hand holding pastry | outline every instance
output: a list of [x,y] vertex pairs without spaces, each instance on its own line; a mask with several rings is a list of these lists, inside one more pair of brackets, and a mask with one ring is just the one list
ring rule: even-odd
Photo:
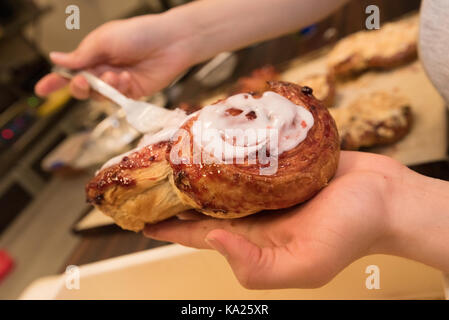
[[[449,228],[447,207],[449,190],[449,183],[419,175],[392,159],[384,156],[366,153],[343,151],[341,155],[338,171],[331,183],[312,199],[303,205],[272,213],[268,212],[234,220],[213,219],[203,216],[190,221],[172,219],[153,225],[147,225],[143,234],[154,239],[179,243],[191,247],[217,250],[226,258],[237,278],[244,287],[252,289],[293,288],[313,288],[322,286],[353,261],[370,254],[391,254],[413,259],[449,272],[449,249],[447,236]],[[181,219],[191,219],[190,214]]]
[[131,153],[99,172],[86,188],[88,200],[126,229],[140,231],[146,223],[154,223],[192,208],[205,214],[220,218],[237,218],[265,210],[286,208],[308,200],[327,184],[334,174],[338,166],[339,140],[335,123],[327,110],[311,93],[310,89],[284,82],[270,82],[270,90],[259,96],[240,94],[206,107],[190,115],[179,128],[168,135],[158,134],[148,140],[146,146]]

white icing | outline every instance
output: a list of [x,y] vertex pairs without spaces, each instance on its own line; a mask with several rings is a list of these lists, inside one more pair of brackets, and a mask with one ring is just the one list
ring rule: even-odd
[[[313,115],[304,107],[295,104],[286,98],[276,93],[268,91],[258,98],[254,98],[251,94],[238,94],[216,104],[207,106],[188,116],[181,110],[177,109],[170,113],[168,117],[163,117],[157,121],[159,127],[164,127],[160,131],[145,134],[136,148],[124,154],[115,157],[104,164],[102,169],[120,162],[123,157],[147,145],[170,140],[184,122],[194,116],[199,115],[192,127],[194,143],[206,152],[215,154],[219,149],[221,153],[221,160],[241,159],[252,154],[264,147],[274,156],[279,155],[294,148],[304,140],[314,123]],[[247,135],[245,139],[234,139],[236,131],[231,130],[250,131],[256,133],[252,135]],[[232,115],[231,111],[243,112],[237,115]],[[275,137],[278,143],[273,143],[269,140]],[[255,118],[250,116],[255,114]]]
[[[313,115],[304,107],[295,104],[288,99],[276,93],[268,91],[258,98],[254,98],[251,94],[238,94],[216,104],[207,106],[202,109],[192,128],[194,142],[209,154],[222,154],[222,160],[228,161],[249,156],[264,147],[269,151],[272,157],[294,148],[306,138],[308,132],[314,123]],[[277,137],[277,142],[271,143],[270,138]],[[240,134],[244,134],[244,138],[238,139]],[[233,115],[232,112],[241,112],[237,115]]]
[[[152,125],[147,128],[147,133],[142,137],[137,146],[137,147],[123,154],[116,156],[109,160],[102,166],[100,170],[109,167],[118,163],[122,160],[123,157],[129,155],[134,152],[137,151],[143,147],[161,142],[170,140],[182,124],[189,118],[184,111],[179,109],[175,109],[168,114],[169,115],[153,121],[157,124]],[[164,128],[158,131],[154,129],[159,127]]]

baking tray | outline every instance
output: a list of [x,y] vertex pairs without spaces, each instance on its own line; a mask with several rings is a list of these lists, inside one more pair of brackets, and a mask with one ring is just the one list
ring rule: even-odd
[[[338,81],[335,108],[344,107],[360,95],[375,91],[381,91],[397,93],[407,98],[410,103],[414,117],[413,125],[409,134],[398,142],[390,145],[365,149],[363,150],[389,156],[408,166],[447,160],[447,143],[448,137],[447,114],[448,110],[443,99],[427,77],[420,61],[417,60],[401,67],[386,71],[369,71],[350,81]],[[330,51],[330,47],[326,47],[276,67],[281,73],[281,80],[297,83],[309,75],[326,72],[326,54]],[[227,96],[227,88],[222,88],[201,101],[201,105],[205,106]]]

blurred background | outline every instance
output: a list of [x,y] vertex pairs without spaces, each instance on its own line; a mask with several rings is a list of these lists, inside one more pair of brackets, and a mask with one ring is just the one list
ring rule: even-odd
[[[126,122],[111,102],[77,101],[71,98],[67,89],[63,89],[44,99],[34,96],[33,89],[36,81],[52,69],[48,57],[49,51],[72,51],[90,31],[107,21],[144,14],[161,12],[188,1],[175,0],[0,0],[0,298],[16,298],[27,284],[39,277],[60,272],[69,264],[78,265],[159,246],[164,244],[118,228],[105,217],[97,213],[85,202],[84,185],[104,161],[113,156],[131,148],[139,136]],[[343,36],[364,28],[366,5],[375,4],[380,7],[381,23],[419,9],[420,0],[370,1],[354,0],[326,20],[291,35],[249,47],[234,53],[227,53],[216,58],[212,68],[204,69],[208,62],[194,67],[168,88],[147,99],[162,106],[173,107],[181,103],[196,104],[201,100],[256,68],[267,64],[280,65],[292,59],[333,43]],[[64,23],[67,17],[65,10],[68,5],[78,5],[81,13],[81,29],[67,30]],[[438,162],[431,165],[416,166],[415,170],[440,177],[447,173],[447,162]]]

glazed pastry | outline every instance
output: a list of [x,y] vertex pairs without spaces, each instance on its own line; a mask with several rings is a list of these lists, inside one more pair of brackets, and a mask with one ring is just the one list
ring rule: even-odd
[[344,150],[356,150],[362,147],[369,147],[388,144],[396,142],[405,136],[410,130],[412,122],[412,113],[408,101],[403,97],[397,94],[378,91],[369,94],[365,94],[355,100],[347,106],[343,106],[339,108],[329,109],[337,124],[341,140],[341,148]]
[[[153,223],[168,218],[191,208],[217,218],[233,218],[242,217],[262,210],[286,208],[307,200],[327,184],[337,169],[339,154],[339,140],[335,122],[321,102],[314,98],[309,89],[285,82],[269,82],[269,90],[260,95],[238,94],[208,106],[188,116],[170,140],[153,143],[131,153],[100,171],[86,187],[87,199],[106,214],[111,216],[122,228],[135,231],[141,230],[146,223]],[[239,139],[241,132],[249,133],[245,139]],[[233,135],[228,129],[237,130]]]
[[185,102],[181,102],[177,107],[178,109],[182,110],[188,115],[193,113],[201,109],[201,106],[197,104],[193,104]]
[[409,18],[382,26],[379,30],[369,31],[361,31],[340,40],[329,54],[327,60],[328,65],[331,71],[337,76],[345,76],[359,73],[367,69],[378,68],[382,69],[395,67],[416,59],[417,53],[417,47],[419,24],[419,17],[416,15]]
[[333,74],[320,73],[318,74],[313,74],[306,77],[298,82],[302,86],[306,86],[311,88],[315,97],[323,102],[324,105],[328,108],[333,107],[336,95],[335,80]]
[[269,89],[268,81],[273,81],[279,79],[280,75],[277,71],[274,66],[270,65],[266,65],[266,66],[253,70],[250,76],[246,77],[242,77],[238,79],[236,86],[231,89],[230,94],[245,93],[254,93],[256,94],[261,93]]

